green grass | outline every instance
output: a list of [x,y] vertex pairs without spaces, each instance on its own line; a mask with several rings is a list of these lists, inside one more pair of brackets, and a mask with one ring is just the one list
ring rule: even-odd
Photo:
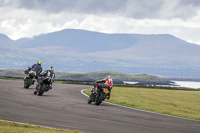
[[[200,120],[200,91],[176,90],[160,89],[156,88],[156,89],[152,88],[148,88],[130,87],[113,87],[110,100],[106,101],[109,102],[121,105],[138,109],[150,111],[169,115],[193,119]],[[85,90],[85,93],[89,95],[91,90],[92,89],[87,89],[89,90]]]
[[20,78],[10,78],[4,77],[0,77],[0,79],[11,80],[17,80],[22,81],[24,79]]
[[27,124],[26,125],[13,123],[12,122],[0,121],[0,133],[84,133],[76,130],[57,129],[49,128],[47,128],[34,126]]

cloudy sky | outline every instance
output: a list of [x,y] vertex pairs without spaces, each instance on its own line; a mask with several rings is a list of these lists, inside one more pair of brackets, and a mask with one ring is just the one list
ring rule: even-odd
[[81,29],[100,32],[107,33],[124,33],[157,34],[170,34],[189,42],[195,43],[200,45],[200,0],[0,0],[0,33],[4,34],[15,40],[24,37],[31,37],[35,35],[57,31],[69,28],[72,29]]

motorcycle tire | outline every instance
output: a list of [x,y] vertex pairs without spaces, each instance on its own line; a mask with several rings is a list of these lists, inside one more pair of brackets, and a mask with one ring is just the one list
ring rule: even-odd
[[93,94],[91,94],[88,99],[88,103],[89,105],[92,101],[92,97],[91,99],[92,95]]
[[32,79],[30,78],[26,79],[24,81],[24,88],[28,89],[30,86],[32,82]]
[[27,79],[24,79],[24,88],[26,88],[27,84]]
[[100,105],[101,103],[104,99],[104,93],[100,93],[98,98],[95,103],[95,105]]
[[38,95],[41,96],[42,96],[45,91],[46,91],[46,86],[47,88],[46,84],[41,85],[41,88],[39,90]]

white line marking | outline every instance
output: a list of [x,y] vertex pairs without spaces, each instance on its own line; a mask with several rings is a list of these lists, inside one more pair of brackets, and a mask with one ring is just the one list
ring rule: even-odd
[[81,93],[87,97],[90,97],[88,95],[83,92],[88,89],[84,89],[80,91],[82,92]]
[[[183,119],[187,120],[200,122],[200,120],[197,120],[186,118],[175,116],[164,114],[153,112],[139,109],[128,107],[116,104],[108,102],[102,101],[105,103],[120,107],[129,109],[134,110],[145,112],[155,114],[166,116],[172,117],[176,118]],[[88,89],[84,89],[80,91],[82,92],[81,93],[86,96],[89,97],[88,95],[83,92]]]

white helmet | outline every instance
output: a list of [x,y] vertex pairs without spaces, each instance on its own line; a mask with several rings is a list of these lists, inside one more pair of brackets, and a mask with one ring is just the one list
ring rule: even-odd
[[111,79],[111,76],[108,75],[106,78]]
[[52,66],[50,66],[49,69],[50,70],[54,71],[54,67]]

